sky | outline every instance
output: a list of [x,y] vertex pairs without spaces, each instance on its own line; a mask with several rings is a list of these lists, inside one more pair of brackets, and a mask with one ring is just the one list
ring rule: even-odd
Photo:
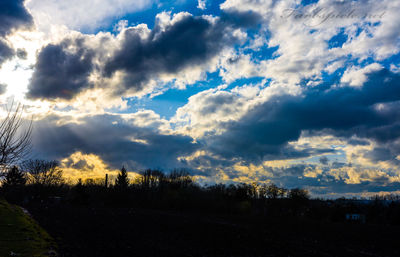
[[59,160],[66,175],[72,178],[103,177],[105,172],[113,174],[124,165],[132,173],[149,168],[161,169],[167,172],[174,168],[186,168],[202,184],[225,183],[273,183],[287,188],[302,187],[319,197],[364,196],[385,193],[400,193],[400,15],[400,1],[384,0],[302,0],[197,0],[134,0],[1,0],[0,8],[0,112],[3,117],[12,102],[25,104],[24,118],[33,120],[33,144],[31,158]]

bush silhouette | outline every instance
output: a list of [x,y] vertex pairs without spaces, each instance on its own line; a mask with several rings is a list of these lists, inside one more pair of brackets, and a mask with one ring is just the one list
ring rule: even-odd
[[25,185],[27,180],[26,179],[25,175],[22,171],[21,172],[17,166],[14,166],[6,173],[5,178],[3,185],[3,187],[20,187]]

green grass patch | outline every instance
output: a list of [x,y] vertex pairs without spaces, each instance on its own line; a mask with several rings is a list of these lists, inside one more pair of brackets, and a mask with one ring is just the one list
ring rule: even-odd
[[0,198],[0,256],[3,257],[11,256],[30,257],[35,257],[52,256],[52,252],[51,249],[55,249],[55,245],[54,241],[45,230],[40,227],[36,222],[19,207],[8,203],[4,200]]

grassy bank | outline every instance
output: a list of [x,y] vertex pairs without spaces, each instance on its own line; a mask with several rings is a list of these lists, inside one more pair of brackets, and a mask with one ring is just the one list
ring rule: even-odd
[[55,246],[52,239],[30,216],[23,212],[23,211],[20,207],[9,204],[4,200],[0,198],[0,256],[18,256],[22,257],[25,256],[34,257],[51,256],[55,254],[50,250],[56,247]]

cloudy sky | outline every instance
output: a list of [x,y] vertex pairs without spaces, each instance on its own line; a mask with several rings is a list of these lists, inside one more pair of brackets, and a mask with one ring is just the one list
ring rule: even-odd
[[197,0],[84,0],[2,0],[0,4],[0,88],[1,114],[12,101],[24,103],[26,118],[34,120],[33,147],[32,158],[59,159],[68,176],[79,177],[103,176],[104,172],[112,172],[124,165],[132,172],[149,168],[160,168],[167,171],[173,168],[187,168],[201,183],[242,182],[276,183],[281,186],[307,188],[316,196],[362,196],[384,192],[400,192],[400,1],[349,0]]

